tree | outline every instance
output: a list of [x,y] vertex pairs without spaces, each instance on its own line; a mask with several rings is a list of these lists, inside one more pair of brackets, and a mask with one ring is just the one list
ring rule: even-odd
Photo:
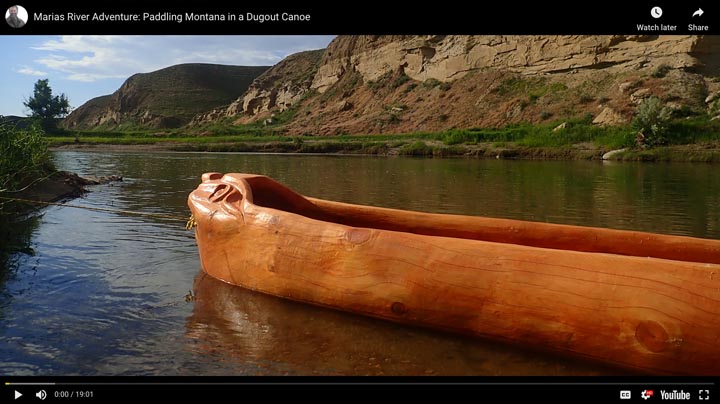
[[68,99],[64,93],[53,97],[52,90],[48,83],[48,79],[42,79],[35,82],[33,96],[25,100],[24,104],[31,112],[32,117],[40,119],[45,129],[51,129],[55,127],[55,118],[63,117],[70,112],[70,108]]

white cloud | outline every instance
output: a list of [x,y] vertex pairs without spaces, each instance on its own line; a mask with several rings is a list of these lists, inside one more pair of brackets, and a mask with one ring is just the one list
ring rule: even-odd
[[50,40],[31,48],[42,53],[35,62],[53,71],[64,73],[64,78],[76,81],[91,82],[104,79],[126,78],[133,74],[147,72],[182,63],[208,63],[242,65],[273,65],[287,55],[300,51],[325,47],[332,38],[331,36],[62,36],[55,40]]
[[26,66],[16,70],[17,73],[26,74],[24,75],[41,76],[47,76],[48,74],[47,72],[33,69],[33,68]]

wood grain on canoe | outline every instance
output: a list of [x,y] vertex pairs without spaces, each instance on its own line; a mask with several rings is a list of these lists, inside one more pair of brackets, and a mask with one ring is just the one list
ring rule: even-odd
[[239,286],[282,297],[405,323],[432,327],[590,358],[654,373],[720,375],[720,241],[622,231],[463,216],[429,214],[336,203],[306,198],[264,176],[213,173],[204,175],[202,184],[190,195],[189,204],[197,221],[196,236],[203,268],[210,275]]

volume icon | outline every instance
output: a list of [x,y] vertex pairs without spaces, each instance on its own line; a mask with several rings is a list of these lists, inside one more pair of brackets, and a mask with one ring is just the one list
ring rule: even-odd
[[46,390],[42,390],[36,393],[36,397],[40,399],[40,400],[44,400],[47,396],[47,395],[45,391]]

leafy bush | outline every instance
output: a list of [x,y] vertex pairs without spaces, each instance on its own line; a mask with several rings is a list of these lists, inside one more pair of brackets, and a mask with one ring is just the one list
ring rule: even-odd
[[657,97],[649,97],[641,102],[637,108],[635,117],[633,121],[633,127],[638,130],[638,145],[651,147],[667,143],[666,135],[672,115],[671,109],[663,106],[661,100]]
[[52,168],[44,134],[37,121],[26,129],[18,129],[14,124],[6,123],[0,123],[0,191],[13,190],[19,188],[21,184],[40,177]]

